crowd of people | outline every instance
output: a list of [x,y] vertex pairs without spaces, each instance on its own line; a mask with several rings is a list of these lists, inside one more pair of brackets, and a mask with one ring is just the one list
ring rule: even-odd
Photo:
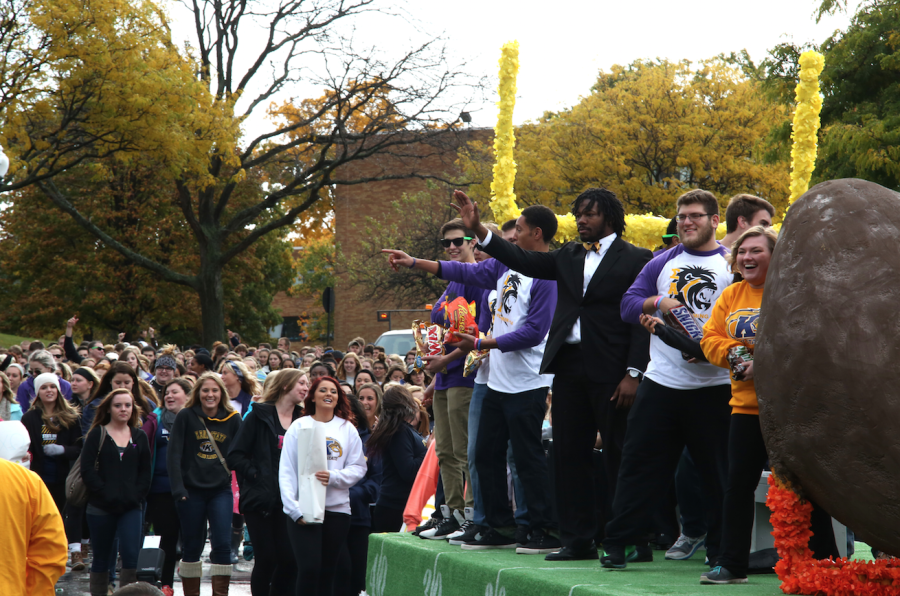
[[[608,569],[653,560],[653,546],[664,548],[666,559],[687,560],[704,546],[710,568],[701,583],[746,583],[753,517],[753,493],[768,459],[759,426],[752,356],[768,264],[778,238],[770,226],[776,210],[762,198],[738,194],[725,211],[728,236],[716,242],[720,203],[710,191],[692,190],[677,199],[677,212],[657,254],[624,242],[624,205],[606,189],[588,189],[572,205],[580,239],[551,251],[558,220],[548,207],[532,206],[499,227],[481,223],[477,206],[460,190],[453,195],[460,216],[440,229],[447,261],[427,261],[387,248],[390,267],[418,269],[450,282],[432,311],[432,323],[445,324],[444,303],[460,296],[475,304],[479,333],[458,333],[439,355],[391,354],[358,336],[343,351],[321,346],[295,347],[288,338],[249,347],[234,333],[211,347],[158,345],[153,328],[131,342],[73,341],[78,318],[69,319],[64,336],[48,348],[38,341],[8,348],[0,367],[0,419],[21,421],[30,437],[31,466],[55,506],[67,546],[63,561],[76,573],[90,564],[90,595],[101,596],[136,581],[137,558],[145,535],[157,535],[166,558],[160,575],[163,593],[171,596],[177,567],[184,596],[199,596],[206,540],[213,595],[227,595],[234,562],[252,555],[251,591],[254,596],[300,594],[355,596],[364,591],[369,533],[403,531],[424,503],[415,486],[430,447],[440,468],[434,514],[412,532],[423,540],[445,540],[466,550],[510,549],[550,561],[597,560]],[[812,549],[818,558],[837,554],[828,516],[816,508]],[[84,503],[70,495],[74,467],[88,492]],[[483,357],[476,372],[466,362],[473,352]],[[13,479],[26,492],[27,479]]]

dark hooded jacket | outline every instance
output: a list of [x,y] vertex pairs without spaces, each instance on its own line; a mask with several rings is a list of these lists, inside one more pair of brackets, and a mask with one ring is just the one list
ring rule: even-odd
[[[229,467],[236,472],[240,489],[240,513],[260,513],[268,515],[283,510],[278,482],[279,466],[283,438],[287,429],[282,429],[274,403],[254,403],[252,408],[243,421],[237,436],[226,457]],[[302,407],[295,406],[291,420],[295,420],[302,416]]]

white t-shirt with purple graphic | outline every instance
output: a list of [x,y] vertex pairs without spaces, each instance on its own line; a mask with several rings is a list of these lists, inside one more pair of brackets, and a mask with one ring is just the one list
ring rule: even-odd
[[[678,300],[692,311],[695,320],[701,328],[709,318],[715,303],[722,291],[732,283],[734,278],[727,260],[728,252],[723,245],[712,251],[695,251],[679,245],[655,257],[646,265],[622,300],[621,311],[623,321],[638,324],[644,301],[651,296],[662,295]],[[730,384],[729,371],[708,363],[690,363],[683,358],[680,351],[666,345],[653,334],[650,345],[651,360],[644,376],[666,387],[684,390]],[[663,318],[658,310],[655,316]]]

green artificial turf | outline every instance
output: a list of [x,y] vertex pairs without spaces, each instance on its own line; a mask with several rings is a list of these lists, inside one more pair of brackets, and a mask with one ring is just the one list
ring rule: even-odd
[[555,563],[545,561],[543,556],[517,555],[514,550],[464,551],[443,541],[423,540],[408,534],[374,534],[370,537],[367,582],[368,596],[482,596],[585,596],[589,595],[620,596],[647,594],[704,595],[739,592],[740,596],[775,596],[781,594],[777,577],[773,574],[751,576],[748,585],[712,586],[699,584],[700,574],[709,568],[703,564],[704,551],[700,551],[689,561],[665,561],[663,551],[654,551],[654,563],[631,564],[624,570],[607,570],[601,568],[598,561]]

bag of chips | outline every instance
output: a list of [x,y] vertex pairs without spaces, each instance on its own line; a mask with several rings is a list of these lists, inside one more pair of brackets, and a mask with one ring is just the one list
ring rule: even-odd
[[[472,350],[466,355],[463,372],[463,376],[467,377],[476,372],[482,364],[484,359],[489,355],[490,351],[488,348],[483,350]],[[479,333],[479,338],[484,340],[486,336],[483,333]]]
[[456,333],[464,333],[479,337],[479,333],[476,318],[476,305],[474,301],[470,303],[466,301],[464,297],[457,297],[451,301],[442,303],[441,307],[444,311],[446,333],[445,336],[445,343],[455,343],[458,339]]
[[425,356],[439,356],[445,353],[443,340],[444,336],[444,330],[440,325],[427,323],[417,320],[413,322],[412,329],[416,347],[416,357],[413,367],[414,372],[422,372],[427,364],[421,358]]

